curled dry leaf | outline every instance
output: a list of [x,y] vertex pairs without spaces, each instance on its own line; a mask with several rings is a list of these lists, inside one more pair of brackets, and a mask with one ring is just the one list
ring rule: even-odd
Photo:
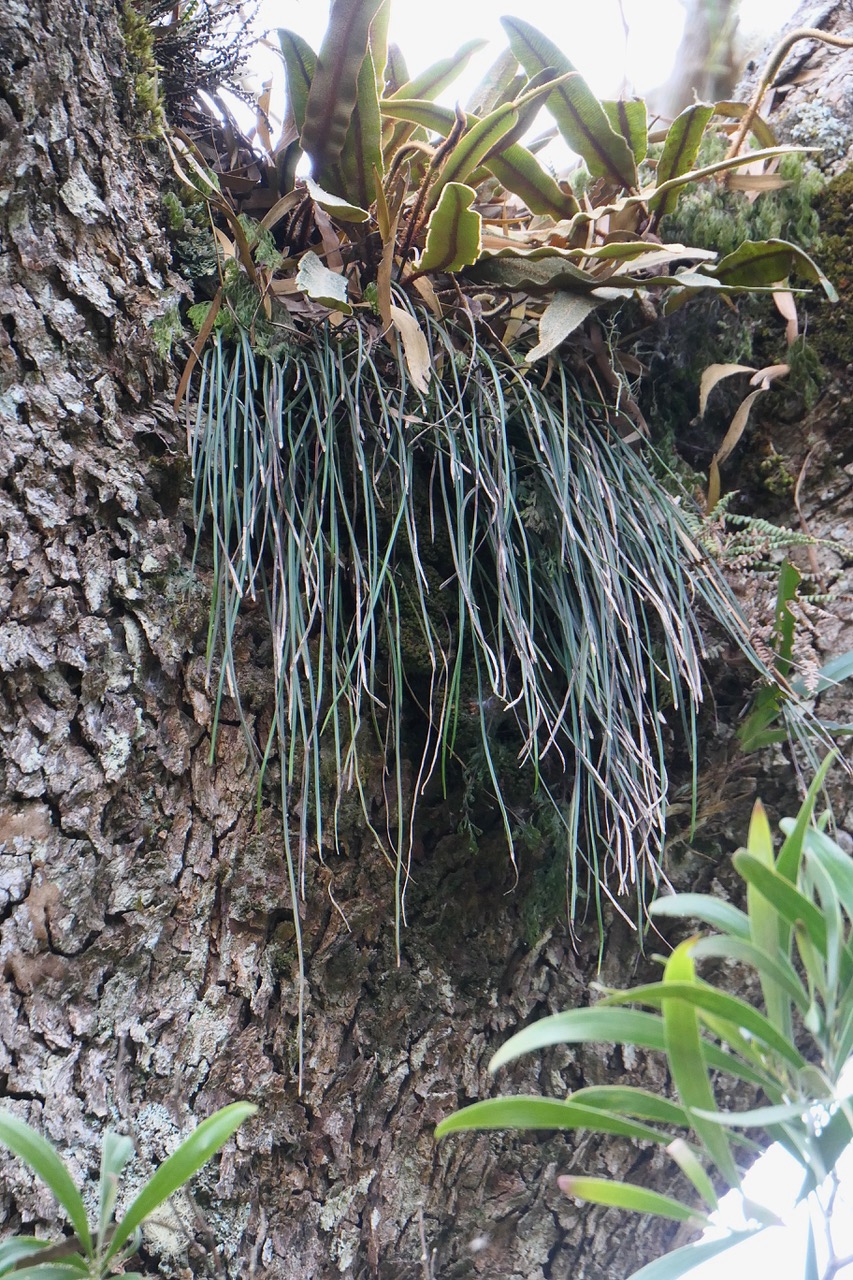
[[720,466],[731,453],[739,442],[746,427],[752,406],[757,397],[765,392],[769,386],[769,382],[765,380],[757,389],[749,394],[742,403],[735,414],[717,453],[714,460]]
[[768,366],[766,366],[756,372],[750,380],[750,386],[760,386],[762,390],[767,389],[771,383],[780,377],[786,376],[790,371],[790,366],[786,363],[781,363]]
[[754,367],[735,364],[712,364],[703,371],[700,383],[700,389],[699,412],[700,416],[704,415],[708,400],[712,390],[720,381],[738,373],[755,373]]
[[415,317],[409,312],[397,306],[392,305],[390,310],[393,323],[402,340],[405,361],[413,384],[422,395],[428,392],[431,365],[429,349],[425,336]]
[[796,340],[799,334],[798,319],[794,296],[789,290],[773,292],[774,305],[786,321],[786,341],[789,346]]

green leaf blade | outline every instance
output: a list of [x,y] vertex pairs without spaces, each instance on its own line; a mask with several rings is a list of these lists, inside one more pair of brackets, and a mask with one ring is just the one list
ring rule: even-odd
[[222,1108],[200,1124],[196,1129],[158,1169],[141,1190],[117,1225],[105,1261],[112,1259],[147,1217],[203,1167],[245,1121],[257,1111],[257,1106],[244,1102],[237,1102]]
[[531,78],[550,67],[559,74],[575,73],[549,95],[547,104],[567,144],[583,158],[593,176],[605,178],[619,188],[636,189],[637,175],[633,154],[625,138],[613,129],[603,108],[583,78],[556,45],[534,27],[518,18],[506,17],[501,20],[514,53]]
[[559,221],[573,218],[580,208],[572,193],[564,191],[530,151],[520,143],[515,143],[497,154],[488,156],[484,162],[489,170],[505,189],[520,197],[532,213]]
[[589,1177],[563,1175],[557,1179],[560,1189],[567,1195],[593,1203],[621,1208],[629,1211],[660,1216],[673,1220],[692,1224],[700,1227],[709,1224],[706,1215],[673,1198],[633,1184]]
[[743,911],[724,901],[711,896],[691,893],[682,893],[659,898],[655,900],[650,909],[652,916],[684,919],[688,918],[697,919],[733,937],[749,941],[751,934],[749,918]]
[[714,266],[700,266],[699,270],[712,276],[724,285],[768,286],[781,285],[795,268],[808,279],[821,285],[830,301],[838,301],[837,292],[817,265],[805,252],[790,242],[778,239],[770,239],[765,241],[745,241],[735,250],[722,259]]
[[717,1127],[695,1116],[695,1109],[715,1110],[715,1102],[703,1053],[697,1012],[694,1006],[673,993],[696,984],[695,971],[691,954],[693,943],[689,940],[677,947],[667,962],[661,987],[670,990],[662,1005],[668,1065],[682,1105],[694,1113],[695,1130],[720,1173],[732,1187],[738,1187],[740,1180],[727,1135]]
[[306,106],[317,64],[317,57],[313,49],[298,33],[284,29],[278,29],[278,35],[285,67],[288,103],[300,136],[304,126]]
[[462,183],[451,182],[445,186],[429,220],[424,252],[418,265],[420,271],[456,272],[476,261],[480,253],[482,220],[479,213],[470,207],[477,195],[472,188]]
[[8,1112],[0,1112],[0,1142],[27,1164],[47,1186],[66,1212],[87,1255],[92,1256],[92,1239],[82,1198],[65,1165],[52,1145],[25,1122]]
[[514,127],[518,120],[518,114],[512,103],[498,108],[488,116],[476,122],[466,131],[445,161],[428,197],[427,208],[431,210],[437,203],[444,188],[450,183],[463,183],[474,172],[486,156]]
[[390,102],[399,99],[418,99],[432,102],[452,84],[465,69],[472,56],[488,45],[486,40],[478,38],[470,40],[461,45],[454,54],[437,61],[424,71],[404,83],[388,97]]
[[302,148],[311,157],[315,177],[320,178],[338,163],[345,144],[353,112],[358,99],[359,79],[368,49],[370,26],[383,0],[332,0],[328,26],[322,43],[305,105],[305,114],[301,137]]
[[[696,160],[702,138],[714,111],[713,106],[701,102],[687,107],[673,122],[668,132],[656,171],[656,185],[662,186],[669,181],[680,177],[691,170]],[[678,191],[670,189],[659,196],[653,194],[649,200],[649,207],[660,218],[674,211],[678,201]]]
[[646,157],[648,150],[648,131],[647,110],[645,102],[640,99],[626,100],[603,100],[601,105],[613,130],[625,139],[634,157],[635,162],[638,166]]
[[633,1273],[628,1280],[677,1280],[703,1263],[718,1257],[733,1247],[756,1236],[760,1232],[752,1230],[734,1233],[720,1240],[704,1241],[697,1244],[684,1246],[667,1254]]
[[566,1101],[536,1096],[519,1095],[489,1099],[467,1106],[442,1120],[434,1130],[437,1139],[454,1132],[501,1129],[566,1130],[581,1129],[661,1143],[671,1141],[671,1135],[663,1133],[647,1125],[605,1110],[574,1103],[571,1098]]

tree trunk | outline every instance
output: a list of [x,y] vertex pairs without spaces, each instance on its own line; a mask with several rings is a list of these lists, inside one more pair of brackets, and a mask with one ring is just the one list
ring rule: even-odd
[[[571,1138],[431,1137],[438,1118],[493,1089],[486,1063],[508,1030],[537,1015],[587,1002],[599,950],[594,926],[571,945],[563,926],[558,851],[522,855],[519,884],[487,806],[476,848],[459,834],[461,800],[434,798],[422,811],[400,965],[393,948],[392,877],[354,808],[342,825],[341,851],[311,865],[303,916],[308,974],[305,1089],[297,1093],[297,993],[293,917],[275,804],[267,799],[256,823],[255,778],[240,724],[226,713],[209,763],[212,706],[203,657],[207,602],[203,576],[193,576],[189,477],[183,431],[170,410],[152,326],[178,296],[160,223],[158,149],[140,139],[120,12],[109,0],[0,0],[0,436],[2,804],[0,808],[0,1069],[8,1105],[53,1140],[91,1190],[103,1129],[119,1126],[138,1140],[138,1169],[148,1171],[195,1121],[236,1097],[258,1102],[259,1115],[158,1228],[146,1233],[142,1265],[165,1274],[397,1280],[403,1277],[616,1280],[670,1243],[671,1228],[578,1208],[556,1191],[556,1171],[587,1171],[667,1186],[663,1156],[625,1143]],[[664,1090],[661,1065],[594,1049],[552,1053],[500,1082],[523,1091],[558,1093],[586,1082],[642,1079]],[[57,1223],[51,1199],[14,1160],[3,1158],[0,1206],[8,1232]],[[250,712],[269,722],[270,686],[262,630],[249,621],[242,638]],[[602,979],[622,986],[636,967],[636,936],[617,919],[609,928]],[[692,885],[709,884],[717,865],[713,857],[681,869]]]

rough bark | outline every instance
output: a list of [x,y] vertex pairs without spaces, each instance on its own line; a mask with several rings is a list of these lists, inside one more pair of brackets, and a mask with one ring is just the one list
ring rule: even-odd
[[[421,824],[400,965],[394,963],[389,869],[352,814],[339,853],[311,866],[303,916],[309,979],[305,1092],[296,1090],[296,988],[293,917],[274,801],[265,797],[260,830],[255,821],[254,775],[240,725],[226,713],[210,765],[211,706],[203,655],[207,592],[191,568],[192,533],[183,435],[168,406],[150,325],[173,301],[177,287],[159,225],[157,150],[136,138],[118,10],[107,0],[0,0],[0,557],[2,792],[0,807],[0,1072],[8,1104],[57,1143],[90,1190],[102,1131],[112,1124],[135,1134],[142,1169],[161,1158],[193,1121],[236,1097],[255,1100],[261,1112],[178,1209],[183,1225],[167,1221],[146,1237],[145,1263],[165,1274],[397,1280],[430,1274],[423,1238],[441,1280],[487,1275],[505,1280],[616,1280],[670,1239],[669,1231],[618,1215],[583,1212],[556,1192],[554,1171],[583,1170],[663,1184],[659,1156],[626,1144],[554,1139],[460,1138],[435,1146],[432,1125],[452,1108],[492,1090],[485,1064],[506,1030],[535,1015],[587,1001],[599,940],[592,929],[572,948],[558,920],[562,903],[547,901],[544,926],[530,924],[532,869],[523,864],[518,888],[500,836],[487,828],[474,850],[457,834],[459,807],[434,798]],[[543,1093],[640,1074],[663,1090],[661,1067],[610,1051],[554,1054],[504,1082]],[[8,1231],[56,1221],[50,1198],[14,1161],[0,1162],[0,1211]],[[269,673],[250,619],[244,641],[249,710],[261,726],[269,716]],[[618,923],[610,928],[602,978],[620,984],[634,971],[636,939]],[[704,884],[715,874],[713,860],[684,862],[678,874]]]

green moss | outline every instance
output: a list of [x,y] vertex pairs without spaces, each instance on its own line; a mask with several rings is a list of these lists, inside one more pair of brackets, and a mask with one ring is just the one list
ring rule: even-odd
[[853,222],[853,170],[849,170],[831,181],[821,193],[817,206],[821,227],[821,239],[816,255],[822,268],[839,293],[840,301],[836,304],[825,302],[809,305],[809,322],[808,335],[817,357],[828,365],[849,365],[853,349]]
[[763,486],[769,493],[780,497],[792,494],[795,486],[795,477],[787,466],[783,457],[771,447],[768,453],[759,464],[759,472]]
[[178,306],[173,304],[165,313],[154,320],[150,327],[151,333],[156,349],[163,360],[169,360],[174,343],[180,339],[183,334],[183,327]]
[[131,106],[141,125],[140,132],[147,137],[157,137],[162,131],[165,119],[159,79],[160,70],[155,55],[153,30],[146,16],[139,12],[131,0],[125,0],[120,11],[120,23],[130,71],[130,90]]
[[200,194],[181,182],[161,194],[161,203],[165,226],[169,239],[176,268],[192,285],[215,276],[217,269],[216,249],[210,226],[210,219],[206,203]]
[[789,346],[786,357],[790,370],[787,382],[788,393],[794,391],[800,396],[805,410],[809,411],[814,407],[822,386],[826,379],[826,374],[817,351],[813,342],[802,336]]
[[[780,166],[780,177],[790,185],[776,191],[765,192],[752,202],[744,192],[732,191],[712,180],[687,191],[680,201],[675,213],[663,220],[662,231],[664,240],[700,248],[709,248],[724,256],[732,252],[745,240],[786,239],[809,251],[816,244],[819,232],[819,221],[815,203],[826,181],[820,171],[807,157],[792,155],[784,158]],[[719,158],[712,154],[703,163]]]

